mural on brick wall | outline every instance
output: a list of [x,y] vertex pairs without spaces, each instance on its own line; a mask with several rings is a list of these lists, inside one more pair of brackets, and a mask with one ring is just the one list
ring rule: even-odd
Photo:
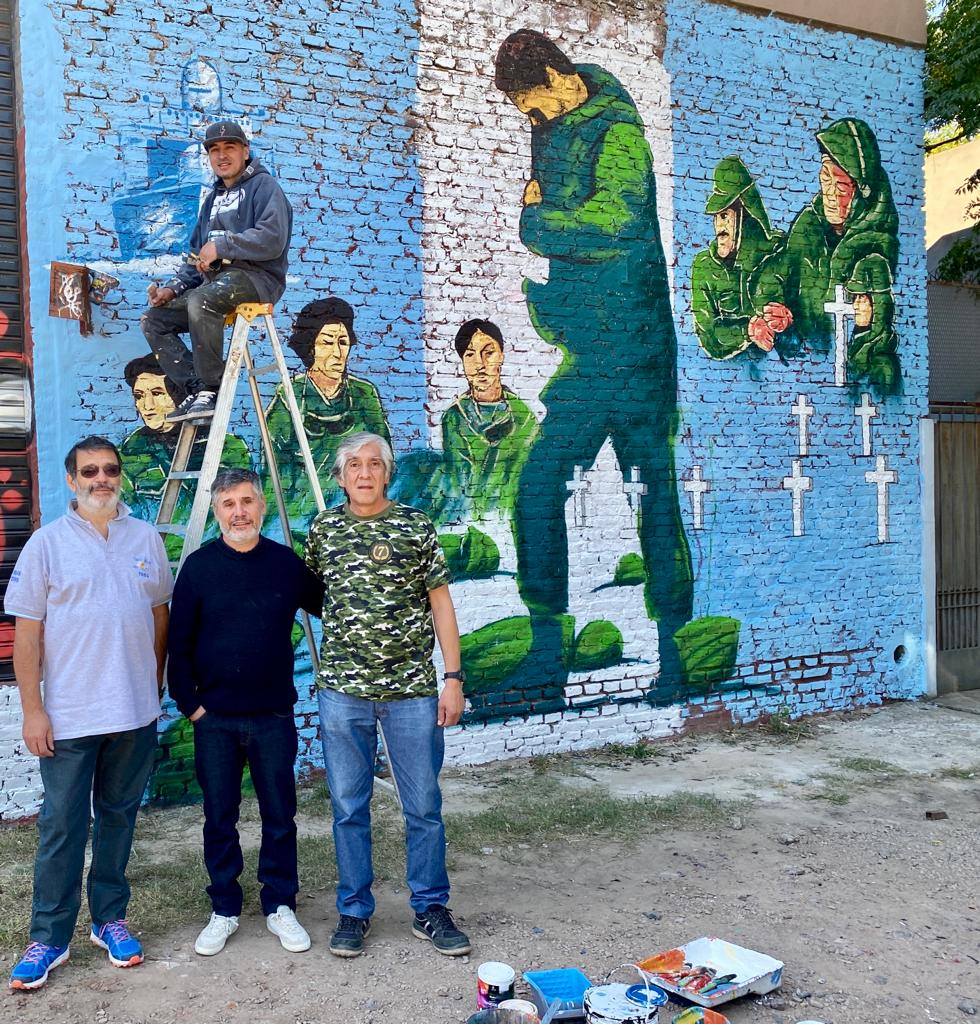
[[[49,520],[64,508],[59,453],[95,427],[122,442],[126,502],[152,520],[178,431],[165,417],[183,397],[151,360],[138,325],[147,282],[173,273],[212,175],[200,145],[206,124],[224,117],[242,124],[261,163],[274,169],[295,213],[286,290],[274,313],[327,504],[342,498],[329,472],[340,440],[363,429],[391,439],[398,463],[389,494],[431,514],[452,571],[470,705],[464,731],[447,734],[448,759],[462,763],[678,732],[699,721],[737,725],[787,707],[792,715],[920,692],[917,419],[925,407],[924,306],[916,88],[922,57],[912,49],[697,0],[654,0],[573,8],[547,0],[474,0],[328,9],[324,0],[273,15],[242,8],[242,33],[215,51],[221,19],[202,11],[160,43],[152,13],[102,12],[96,38],[82,45],[75,30],[92,12],[50,0],[24,15],[22,52],[70,53],[65,91],[31,100],[63,137],[64,163],[52,168],[48,131],[26,124],[27,194],[53,197],[28,209],[33,264],[69,260],[119,278],[118,299],[93,309],[93,336],[81,339],[67,322],[40,319],[35,327],[37,393],[60,417],[38,428],[42,515]],[[267,534],[301,544],[316,509],[280,386],[264,377],[259,385],[287,495],[291,537],[284,538],[270,490]],[[166,703],[154,797],[194,795],[192,732]],[[243,395],[230,426],[223,462],[264,468],[257,428]],[[309,658],[296,647],[302,766],[318,765]],[[102,57],[106,48],[133,54],[125,82]]]

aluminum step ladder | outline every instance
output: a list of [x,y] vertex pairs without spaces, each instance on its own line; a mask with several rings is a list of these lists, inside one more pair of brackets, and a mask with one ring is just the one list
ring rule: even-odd
[[[184,537],[178,569],[189,555],[200,547],[211,505],[211,489],[220,464],[229,424],[243,370],[247,378],[284,537],[291,544],[291,530],[278,466],[258,386],[258,378],[275,373],[280,381],[302,456],[305,473],[320,512],[326,507],[307,436],[273,319],[272,304],[246,303],[237,306],[225,319],[226,326],[234,325],[231,341],[213,416],[206,419],[182,421],[172,464],[163,489],[155,526],[163,534],[174,534]],[[254,323],[261,320],[272,348],[274,362],[256,369],[249,346],[249,334]],[[174,522],[180,491],[185,482],[194,483],[194,494],[189,519],[183,526]],[[193,471],[188,468],[201,429],[209,431],[201,468]],[[303,626],[315,673],[318,666],[318,656],[309,617],[303,612]]]

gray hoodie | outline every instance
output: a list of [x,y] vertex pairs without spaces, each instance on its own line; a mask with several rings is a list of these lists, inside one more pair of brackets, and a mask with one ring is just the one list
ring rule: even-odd
[[[261,302],[276,302],[284,292],[293,217],[291,206],[280,186],[265,168],[254,157],[248,163],[240,179],[228,189],[218,178],[201,208],[191,239],[191,248],[196,254],[207,241],[214,241],[219,257],[230,260],[230,267],[244,271],[254,284]],[[179,294],[215,278],[216,273],[201,274],[193,264],[186,264],[164,285]],[[229,268],[224,264],[218,271]]]

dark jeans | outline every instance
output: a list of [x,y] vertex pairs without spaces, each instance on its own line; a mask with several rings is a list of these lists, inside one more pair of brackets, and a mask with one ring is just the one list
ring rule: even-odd
[[[224,319],[238,304],[259,301],[258,293],[250,278],[241,270],[227,269],[212,281],[187,291],[163,306],[149,308],[141,317],[141,326],[150,348],[156,356],[164,373],[169,379],[193,393],[202,390],[218,391],[224,368]],[[191,335],[193,356],[189,351],[179,335],[187,332]]]
[[74,931],[81,902],[81,885],[90,819],[92,824],[92,857],[87,879],[87,898],[93,923],[100,925],[126,917],[130,891],[125,872],[130,854],[137,812],[152,768],[156,744],[156,722],[141,728],[118,733],[55,741],[54,757],[40,758],[40,772],[44,788],[44,800],[38,820],[39,847],[36,855],[30,939],[54,946],[68,946]]
[[196,774],[203,793],[205,822],[203,832],[204,858],[211,882],[207,890],[215,913],[224,916],[240,916],[244,896],[238,880],[244,865],[237,827],[244,767],[247,762],[260,808],[261,840],[257,877],[261,885],[261,904],[264,915],[274,913],[280,904],[295,909],[298,888],[295,765],[298,748],[297,732],[293,713],[246,716],[230,716],[207,712],[194,724]]

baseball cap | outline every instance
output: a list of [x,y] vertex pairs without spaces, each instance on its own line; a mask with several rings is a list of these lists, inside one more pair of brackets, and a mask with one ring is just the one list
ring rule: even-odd
[[241,125],[233,121],[226,120],[213,123],[207,127],[203,145],[207,151],[219,141],[236,141],[248,146],[248,140]]

